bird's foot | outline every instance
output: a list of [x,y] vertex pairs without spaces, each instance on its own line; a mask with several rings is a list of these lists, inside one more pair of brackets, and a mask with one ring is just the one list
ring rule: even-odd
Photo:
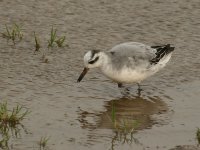
[[121,94],[124,96],[129,96],[130,94],[130,90],[128,88],[125,88],[121,89]]
[[124,86],[120,83],[118,83],[118,88],[119,88],[121,93],[123,96],[127,96],[130,95],[130,91],[129,88]]

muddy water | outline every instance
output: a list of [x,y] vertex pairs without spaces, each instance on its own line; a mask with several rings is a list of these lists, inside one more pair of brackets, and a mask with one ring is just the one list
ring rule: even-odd
[[[119,150],[126,149],[145,149],[149,150],[173,148],[178,145],[196,145],[195,134],[196,128],[200,126],[199,114],[200,98],[200,64],[199,60],[200,56],[199,50],[200,44],[200,0],[172,0],[166,1],[152,0],[132,1],[112,0],[108,1],[102,0],[86,0],[82,1],[66,0],[55,1],[51,0],[36,1],[32,0],[27,1],[23,0],[10,1],[0,0],[0,31],[5,32],[4,24],[11,25],[15,22],[22,25],[25,38],[15,46],[1,37],[0,44],[0,101],[7,101],[11,108],[18,103],[23,105],[31,110],[31,114],[23,122],[27,132],[21,130],[21,136],[10,141],[10,145],[16,150],[38,149],[37,143],[43,135],[49,137],[48,148],[61,150],[70,149],[114,149]],[[95,49],[109,50],[112,46],[125,41],[137,41],[152,45],[164,43],[172,43],[176,48],[171,61],[167,67],[152,77],[142,83],[143,91],[139,98],[134,84],[131,88],[131,97],[127,99],[121,95],[116,85],[103,76],[98,70],[91,70],[79,85],[76,81],[83,67],[82,58],[86,50]],[[141,123],[133,135],[120,136],[116,133],[110,120],[113,102],[116,109],[116,116],[118,120],[131,119],[136,119]],[[58,30],[58,34],[66,36],[68,47],[46,50],[47,42],[52,24]],[[33,30],[37,33],[42,47],[41,52],[34,54],[34,47]],[[43,63],[42,58],[44,52],[50,63]]]

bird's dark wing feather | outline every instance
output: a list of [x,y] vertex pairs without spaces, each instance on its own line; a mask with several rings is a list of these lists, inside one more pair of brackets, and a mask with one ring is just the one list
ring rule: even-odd
[[150,61],[151,64],[156,64],[165,56],[169,54],[173,51],[174,51],[175,47],[170,46],[170,44],[166,44],[168,45],[156,46],[151,46],[151,48],[153,48],[157,50],[156,54],[155,52],[156,56],[152,59]]

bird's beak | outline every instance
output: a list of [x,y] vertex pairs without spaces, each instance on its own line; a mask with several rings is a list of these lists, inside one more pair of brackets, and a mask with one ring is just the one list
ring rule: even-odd
[[86,66],[80,75],[77,81],[78,82],[79,82],[83,79],[87,72],[88,72],[89,68],[86,68]]

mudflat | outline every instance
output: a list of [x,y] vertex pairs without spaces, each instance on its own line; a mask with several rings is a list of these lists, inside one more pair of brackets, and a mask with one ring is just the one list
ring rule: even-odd
[[[200,124],[199,116],[200,112],[200,54],[199,50],[200,44],[200,0],[170,0],[166,1],[154,0],[85,0],[81,1],[67,0],[56,1],[52,0],[18,0],[12,1],[0,0],[0,32],[6,32],[5,25],[10,26],[16,23],[22,26],[23,39],[15,45],[11,42],[0,36],[0,102],[6,101],[11,108],[20,104],[32,111],[23,122],[24,129],[20,129],[20,136],[16,137],[11,135],[9,146],[16,150],[38,149],[37,143],[41,137],[50,137],[47,145],[49,149],[64,150],[68,149],[95,150],[106,149],[123,150],[134,149],[138,150],[173,149],[197,149],[196,131]],[[85,52],[93,49],[108,50],[117,44],[130,41],[141,42],[149,45],[166,44],[172,44],[175,48],[171,61],[165,68],[154,76],[142,82],[142,94],[137,96],[137,85],[130,85],[131,97],[125,98],[121,94],[116,84],[105,77],[97,70],[91,70],[81,83],[75,83],[83,68],[83,57]],[[138,124],[132,133],[120,134],[113,125],[112,118],[113,107],[114,105],[117,122],[125,123],[130,120],[137,120]],[[57,34],[66,36],[66,46],[62,47],[47,48],[52,26],[57,30]],[[34,31],[37,35],[41,45],[39,52],[35,52]]]

